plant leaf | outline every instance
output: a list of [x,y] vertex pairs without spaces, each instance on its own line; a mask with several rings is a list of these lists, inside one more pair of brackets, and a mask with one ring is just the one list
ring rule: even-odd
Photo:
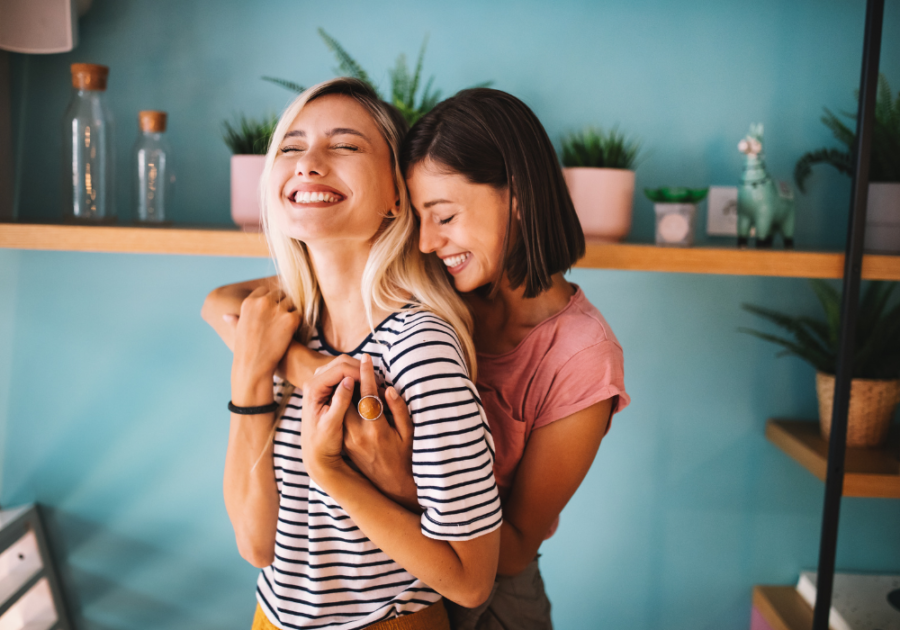
[[340,43],[327,33],[321,26],[318,31],[325,44],[335,55],[339,64],[339,70],[338,74],[353,77],[365,83],[375,91],[379,98],[383,98],[377,88],[371,80],[369,76],[356,60],[342,47]]
[[298,94],[303,92],[306,88],[295,82],[273,77],[263,76],[262,80],[270,82],[280,86]]

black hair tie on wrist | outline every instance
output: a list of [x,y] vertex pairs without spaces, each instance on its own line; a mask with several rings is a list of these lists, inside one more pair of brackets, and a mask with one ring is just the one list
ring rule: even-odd
[[272,402],[272,403],[260,406],[246,407],[242,407],[234,405],[233,402],[229,401],[228,406],[229,411],[236,414],[243,415],[257,415],[271,413],[275,412],[279,406],[279,402]]

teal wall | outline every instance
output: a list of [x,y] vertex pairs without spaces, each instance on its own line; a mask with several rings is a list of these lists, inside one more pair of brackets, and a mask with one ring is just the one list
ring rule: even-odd
[[[290,94],[257,78],[269,74],[309,84],[331,76],[334,60],[314,31],[323,25],[383,83],[398,52],[414,57],[425,33],[431,34],[425,68],[445,94],[484,80],[520,96],[536,110],[553,138],[587,124],[616,125],[643,140],[646,158],[638,171],[638,186],[734,184],[741,170],[736,144],[751,122],[765,122],[769,165],[776,175],[787,179],[800,153],[832,142],[819,117],[822,108],[851,109],[859,72],[864,2],[802,1],[461,2],[447,3],[153,1],[97,0],[82,25],[82,44],[72,55],[13,56],[18,210],[21,219],[53,219],[59,215],[60,120],[69,96],[68,64],[78,60],[110,65],[109,99],[118,123],[117,144],[122,165],[135,138],[137,109],[168,109],[179,178],[175,210],[183,223],[228,222],[228,154],[220,139],[220,121],[239,111],[254,115],[281,110]],[[247,628],[252,614],[255,571],[238,557],[221,498],[221,477],[227,433],[229,354],[198,318],[203,296],[214,286],[271,272],[268,261],[223,258],[2,251],[0,268],[0,505],[41,501],[75,616],[81,629]],[[804,281],[579,270],[571,274],[608,318],[624,347],[632,406],[617,418],[586,481],[564,513],[559,533],[544,545],[542,563],[559,629],[595,628],[735,630],[749,626],[750,590],[754,583],[789,583],[816,564],[823,485],[763,439],[765,419],[772,416],[814,417],[816,409],[812,369],[734,330],[755,322],[739,308],[743,301],[814,314],[817,306]],[[843,502],[838,565],[841,570],[900,571],[900,502],[852,499]],[[844,239],[850,182],[821,167],[799,204],[797,239],[801,247],[840,248]],[[882,67],[900,90],[900,0],[888,0]],[[651,205],[638,197],[632,241],[652,240]],[[120,171],[120,216],[128,218],[128,180]]]

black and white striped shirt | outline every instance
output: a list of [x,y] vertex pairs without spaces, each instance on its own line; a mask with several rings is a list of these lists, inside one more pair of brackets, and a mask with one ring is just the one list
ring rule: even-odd
[[[439,600],[440,596],[378,549],[354,523],[345,511],[309,478],[305,470],[300,446],[302,393],[295,390],[275,433],[274,466],[280,501],[274,563],[261,572],[257,585],[257,600],[272,623],[281,628],[361,628],[380,621],[416,612]],[[501,523],[501,509],[492,469],[494,457],[493,442],[477,391],[468,376],[456,333],[446,322],[428,311],[406,309],[389,316],[358,348],[348,354],[357,358],[365,352],[372,357],[376,374],[385,387],[392,384],[408,404],[414,424],[413,472],[422,509],[421,530],[428,537],[444,540],[468,540],[497,529]],[[328,346],[319,332],[308,346],[325,354],[341,354]],[[276,400],[280,400],[283,388],[276,382]]]

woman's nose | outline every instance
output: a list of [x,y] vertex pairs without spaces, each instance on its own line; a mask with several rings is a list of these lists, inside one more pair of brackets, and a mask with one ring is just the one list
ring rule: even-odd
[[437,250],[440,245],[441,239],[438,227],[431,221],[421,221],[419,244],[419,249],[424,253],[431,253]]
[[294,168],[295,175],[301,176],[326,175],[327,166],[320,152],[310,149],[297,156]]

